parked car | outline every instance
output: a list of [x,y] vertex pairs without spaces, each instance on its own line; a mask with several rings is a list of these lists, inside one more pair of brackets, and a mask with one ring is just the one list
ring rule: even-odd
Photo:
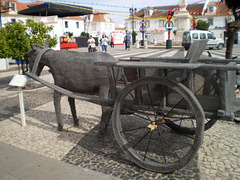
[[183,33],[182,46],[184,46],[184,47],[187,51],[191,45],[192,44],[194,40],[207,39],[208,39],[207,46],[206,48],[210,48],[208,49],[214,48],[218,48],[220,50],[224,47],[224,43],[223,39],[219,39],[214,36],[210,31],[196,30],[189,30],[191,31],[186,31]]

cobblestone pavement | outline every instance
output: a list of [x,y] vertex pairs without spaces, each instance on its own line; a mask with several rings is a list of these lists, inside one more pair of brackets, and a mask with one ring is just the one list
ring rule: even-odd
[[[24,91],[27,125],[26,127],[21,127],[17,92],[15,88],[10,88],[3,83],[1,84],[0,91],[0,110],[1,114],[0,119],[0,141],[10,144],[16,147],[35,152],[42,155],[69,163],[87,168],[124,179],[213,179],[240,179],[240,126],[233,122],[220,120],[209,130],[205,132],[203,145],[195,157],[186,167],[171,174],[164,174],[147,171],[138,167],[125,156],[118,145],[114,137],[110,125],[106,137],[99,140],[97,136],[101,110],[100,106],[87,102],[76,100],[77,113],[80,123],[80,127],[73,127],[73,122],[66,97],[62,97],[62,114],[65,125],[62,132],[57,131],[57,127],[52,98],[52,90],[45,87]],[[0,82],[7,82],[11,74],[4,73],[0,72]],[[50,79],[46,70],[43,79]]]

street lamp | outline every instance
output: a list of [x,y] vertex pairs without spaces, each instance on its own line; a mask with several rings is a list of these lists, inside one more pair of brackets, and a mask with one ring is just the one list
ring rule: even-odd
[[135,37],[134,24],[134,14],[135,14],[137,10],[135,7],[134,9],[132,5],[132,8],[129,9],[130,15],[132,18],[132,43],[134,46],[135,42]]

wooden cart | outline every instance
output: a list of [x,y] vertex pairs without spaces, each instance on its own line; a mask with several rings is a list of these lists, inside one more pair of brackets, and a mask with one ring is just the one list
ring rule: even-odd
[[[118,143],[129,159],[144,169],[165,173],[174,171],[184,167],[195,155],[202,144],[204,129],[208,129],[220,118],[234,119],[240,109],[240,100],[236,98],[235,90],[236,74],[240,69],[236,64],[240,62],[240,60],[200,59],[199,58],[205,48],[206,42],[198,42],[190,48],[187,57],[183,59],[163,58],[154,59],[148,58],[135,58],[135,62],[96,62],[95,65],[102,66],[106,66],[109,74],[109,79],[111,92],[111,96],[107,99],[81,96],[52,84],[46,82],[32,73],[27,73],[28,76],[53,89],[72,98],[89,101],[100,105],[109,107],[108,113],[112,114],[111,116],[114,135]],[[135,69],[136,75],[133,81],[129,82],[126,76],[122,73],[121,82],[117,81],[118,77],[114,75],[114,71],[124,71],[125,67]]]

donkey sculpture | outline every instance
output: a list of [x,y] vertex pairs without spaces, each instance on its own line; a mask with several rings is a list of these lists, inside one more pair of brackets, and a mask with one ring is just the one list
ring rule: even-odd
[[[108,76],[106,67],[98,66],[94,66],[94,61],[117,61],[114,57],[106,53],[97,52],[93,53],[83,52],[65,51],[61,51],[47,50],[42,56],[36,70],[36,75],[39,76],[44,66],[48,66],[53,77],[55,85],[71,91],[77,93],[81,93],[90,94],[98,92],[100,98],[108,98],[109,87]],[[56,115],[58,126],[58,130],[61,131],[63,130],[63,124],[61,116],[61,95],[58,91],[54,91],[54,103]],[[100,125],[99,135],[103,135],[106,131],[106,130],[111,113],[112,112],[102,106],[102,114],[105,112],[109,112],[109,115],[102,115]],[[31,70],[37,56],[43,49],[43,47],[36,45],[32,45],[32,48],[29,52],[29,61]],[[67,97],[69,102],[74,122],[74,126],[78,126],[79,124],[76,113],[75,104],[75,98]]]

